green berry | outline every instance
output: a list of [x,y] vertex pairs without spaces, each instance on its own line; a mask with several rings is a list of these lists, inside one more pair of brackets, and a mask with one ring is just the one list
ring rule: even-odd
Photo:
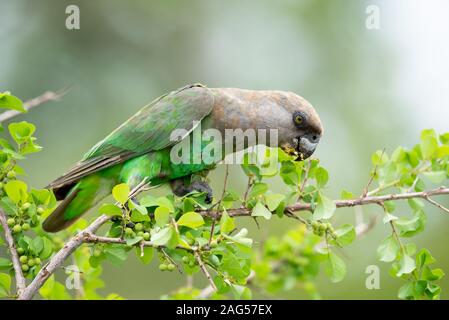
[[188,267],[194,267],[195,266],[195,262],[194,261],[190,261],[188,265],[190,266]]
[[19,261],[23,264],[27,263],[28,261],[28,257],[24,255],[22,255],[21,257],[20,255]]
[[99,249],[95,249],[93,253],[93,256],[96,257],[100,257],[102,253],[103,252]]
[[168,264],[167,269],[169,271],[173,271],[175,269],[175,265],[173,263],[169,263],[171,264]]
[[14,233],[18,233],[22,231],[22,227],[20,225],[16,224],[17,225],[14,225],[13,229],[12,229]]
[[217,240],[213,240],[212,242],[211,240],[210,247],[213,248],[214,248],[218,246],[218,244]]
[[27,263],[29,267],[33,267],[35,264],[35,260],[33,259],[29,259]]
[[7,178],[10,179],[14,179],[16,177],[16,173],[13,171],[9,171],[7,174]]
[[136,234],[137,236],[142,237],[143,237],[144,232],[142,231],[138,231]]
[[21,208],[24,210],[28,210],[30,208],[31,204],[28,202],[24,202],[26,203],[22,204]]
[[24,272],[27,272],[29,270],[29,266],[26,264],[22,264],[22,266],[21,267]]
[[22,248],[21,247],[17,248],[17,251],[19,255],[23,255],[25,252],[26,251]]
[[34,259],[36,265],[40,265],[41,263],[41,259],[38,257]]
[[141,223],[137,223],[134,227],[135,230],[138,231],[142,231],[143,229],[143,225]]
[[39,215],[43,214],[45,210],[43,209],[45,208],[39,207],[37,209],[38,216]]
[[133,234],[134,232],[131,228],[127,227],[126,229],[125,227],[125,234],[129,236]]
[[10,225],[10,227],[14,225],[15,225],[15,219],[14,218],[11,218],[7,219],[7,223],[9,227]]
[[25,222],[22,226],[22,230],[26,231],[29,230],[30,230],[30,224],[26,223]]
[[168,267],[167,264],[164,263],[159,265],[159,269],[160,271],[164,271],[167,270]]
[[147,241],[150,240],[150,233],[148,232],[144,232],[143,235],[143,239]]
[[182,260],[184,263],[188,263],[190,261],[189,257],[185,256],[184,257],[183,255]]

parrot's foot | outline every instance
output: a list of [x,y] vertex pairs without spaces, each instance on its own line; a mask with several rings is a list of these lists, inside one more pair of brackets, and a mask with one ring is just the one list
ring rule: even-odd
[[195,181],[190,184],[191,185],[186,186],[183,182],[179,180],[176,180],[171,183],[171,187],[174,194],[180,197],[184,196],[189,193],[195,191],[205,193],[206,197],[205,198],[205,202],[209,204],[212,203],[213,195],[212,189],[210,187],[207,182],[203,181]]

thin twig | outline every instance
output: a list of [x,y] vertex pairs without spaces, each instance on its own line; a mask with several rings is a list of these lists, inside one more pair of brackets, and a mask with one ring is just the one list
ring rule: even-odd
[[[23,103],[23,106],[27,111],[33,108],[50,101],[57,101],[69,91],[70,87],[66,87],[56,92],[50,91],[43,92],[43,94],[35,98],[29,100]],[[9,110],[0,114],[0,122],[3,122],[23,113],[15,110]]]
[[430,203],[442,210],[446,212],[447,213],[449,213],[449,209],[445,207],[439,203],[432,199],[428,196],[424,198]]
[[26,287],[26,281],[22,272],[21,265],[17,251],[11,231],[7,223],[7,219],[3,209],[0,208],[0,223],[3,228],[4,233],[6,242],[11,256],[13,266],[15,273],[17,292],[19,296]]
[[208,245],[209,247],[212,241],[215,229],[216,222],[217,218],[218,213],[219,215],[220,206],[222,202],[226,192],[227,187],[227,183],[229,174],[229,167],[226,163],[225,168],[225,173],[223,189],[220,199],[217,204],[217,215],[214,215],[212,218],[212,223],[210,231],[210,236],[209,238]]
[[[371,185],[374,180],[375,177],[377,173],[378,167],[378,162],[375,166],[373,171],[367,184],[364,189],[362,196],[362,198],[366,197],[368,194],[370,185]],[[385,148],[384,148],[381,153],[380,157],[379,162],[381,162],[385,152]]]
[[198,263],[200,268],[209,282],[211,287],[214,291],[216,291],[218,290],[211,276],[203,262],[199,253],[197,252],[199,251],[195,251],[194,254],[195,257]]

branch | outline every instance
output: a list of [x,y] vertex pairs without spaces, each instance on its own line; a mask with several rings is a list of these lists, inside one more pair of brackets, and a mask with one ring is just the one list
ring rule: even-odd
[[215,291],[217,291],[218,290],[212,278],[202,260],[198,251],[194,251],[194,255],[202,271],[208,280],[212,289]]
[[[57,101],[69,91],[70,87],[67,87],[57,92],[49,91],[45,92],[41,95],[35,98],[29,100],[23,103],[23,106],[27,111],[33,108],[50,101]],[[3,122],[12,118],[18,115],[22,114],[22,112],[14,110],[9,110],[0,114],[0,122]]]
[[101,215],[90,225],[85,229],[72,238],[64,245],[62,249],[55,254],[51,259],[39,272],[30,284],[18,297],[19,300],[27,300],[31,299],[47,280],[64,262],[77,248],[83,244],[83,239],[87,236],[94,233],[106,222],[110,219],[110,216],[105,215]]
[[0,207],[0,223],[3,228],[5,236],[5,239],[7,243],[8,249],[11,255],[13,267],[15,272],[16,284],[17,290],[17,294],[20,295],[26,286],[26,281],[22,272],[21,265],[12,234],[7,222],[6,216],[3,210]]
[[[415,198],[421,198],[426,200],[434,204],[434,200],[429,201],[429,197],[440,195],[449,195],[449,188],[440,187],[436,189],[420,192],[411,192],[390,194],[379,196],[369,196],[346,200],[335,200],[334,202],[337,208],[352,207],[370,204],[376,204],[378,205],[386,201],[392,201],[405,200]],[[313,205],[309,203],[296,203],[285,208],[284,213],[288,216],[292,217],[291,213],[297,211],[314,211]],[[243,207],[242,208],[228,209],[227,212],[231,217],[242,216],[251,216],[251,210],[247,208]],[[216,214],[207,210],[203,210],[198,212],[204,216],[210,216]],[[442,208],[441,204],[436,207]],[[448,214],[449,210],[447,210]]]

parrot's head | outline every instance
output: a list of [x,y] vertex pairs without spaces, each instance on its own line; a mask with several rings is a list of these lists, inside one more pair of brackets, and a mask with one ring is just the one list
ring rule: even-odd
[[296,94],[289,92],[281,92],[278,101],[284,110],[279,116],[281,127],[279,138],[280,146],[285,152],[296,157],[296,161],[301,161],[310,157],[314,152],[323,134],[323,128],[319,117],[313,106],[306,100]]

